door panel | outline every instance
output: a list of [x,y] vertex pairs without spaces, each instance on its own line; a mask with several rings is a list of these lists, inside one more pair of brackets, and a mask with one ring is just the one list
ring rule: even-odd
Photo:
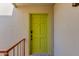
[[31,40],[32,46],[31,44],[32,49],[30,50],[32,50],[32,54],[37,53],[48,53],[48,37],[47,32],[48,34],[47,30],[48,32],[47,28],[48,30],[47,23],[47,16],[49,15],[45,14],[32,14],[31,17],[31,23],[32,37],[32,42]]

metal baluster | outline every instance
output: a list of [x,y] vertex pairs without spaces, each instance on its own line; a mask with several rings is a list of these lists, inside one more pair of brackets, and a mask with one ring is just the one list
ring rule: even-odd
[[19,56],[19,45],[17,45],[17,56]]
[[13,56],[15,56],[15,47],[13,50]]
[[21,55],[21,42],[20,44],[20,57]]
[[23,47],[24,53],[23,53],[25,57],[25,39],[23,42]]

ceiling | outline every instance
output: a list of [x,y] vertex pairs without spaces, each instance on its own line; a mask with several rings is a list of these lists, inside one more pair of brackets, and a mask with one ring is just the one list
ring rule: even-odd
[[16,3],[17,8],[19,6],[23,6],[34,5],[54,5],[54,3]]

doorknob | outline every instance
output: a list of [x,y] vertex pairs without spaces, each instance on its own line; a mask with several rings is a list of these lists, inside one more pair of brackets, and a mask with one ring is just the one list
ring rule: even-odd
[[32,34],[32,29],[31,32]]

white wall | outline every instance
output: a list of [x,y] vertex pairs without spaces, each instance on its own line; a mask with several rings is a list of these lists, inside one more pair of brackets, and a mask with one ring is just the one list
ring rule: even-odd
[[55,4],[54,9],[54,55],[57,56],[74,56],[78,55],[79,57],[79,7],[72,7],[72,4]]
[[[52,53],[51,52],[51,48],[52,44],[51,46],[51,39],[53,42],[53,36],[51,36],[51,34],[54,35],[50,32],[52,31],[51,28],[53,26],[51,26],[53,19],[52,15],[53,17],[53,6],[50,4],[46,5],[36,4],[37,5],[33,5],[21,6],[17,7],[19,8],[14,8],[14,11],[12,16],[0,16],[0,49],[2,50],[7,48],[11,46],[18,41],[20,40],[18,39],[26,38],[26,55],[30,54],[29,53],[29,25],[30,21],[29,23],[30,20],[29,19],[30,13],[48,13],[49,16],[48,17],[49,29],[50,27],[49,31],[49,35],[48,33],[49,37],[49,54],[54,54]],[[52,47],[52,52],[53,52],[53,48]]]
[[[23,15],[20,11],[19,13],[19,10],[14,9],[13,14],[12,16],[0,16],[0,50],[5,50],[12,46],[13,45],[18,41],[22,39],[22,38],[26,38],[27,34],[26,31],[27,33],[27,28],[26,30],[24,29],[28,27],[25,26],[24,22],[26,21],[23,21],[27,19],[24,19]],[[23,20],[22,21],[22,19],[23,19]]]

